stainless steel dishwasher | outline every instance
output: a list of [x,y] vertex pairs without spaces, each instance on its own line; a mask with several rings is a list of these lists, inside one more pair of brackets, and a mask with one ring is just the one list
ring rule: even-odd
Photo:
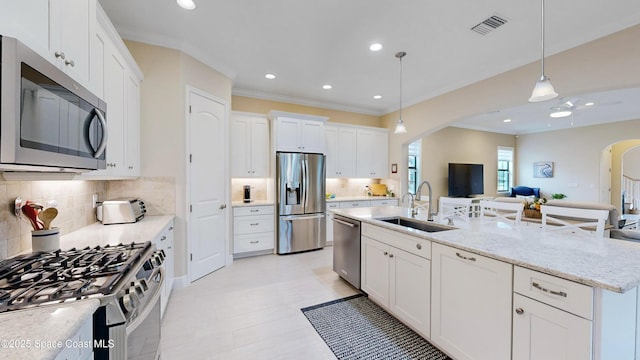
[[360,237],[361,233],[360,221],[355,220],[338,215],[334,215],[333,220],[334,224],[333,229],[333,270],[342,278],[358,289],[360,289],[361,243]]

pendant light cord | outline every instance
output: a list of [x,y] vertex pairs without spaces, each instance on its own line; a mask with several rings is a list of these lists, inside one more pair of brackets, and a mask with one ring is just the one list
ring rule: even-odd
[[541,77],[545,77],[544,66],[544,61],[545,53],[544,49],[545,35],[545,31],[544,12],[545,14],[544,7],[544,0],[541,0],[541,14],[542,12],[541,21],[541,73]]
[[403,121],[402,118],[402,91],[403,71],[402,59],[406,54],[406,52],[402,51],[395,54],[395,55],[400,61],[400,99],[399,103],[400,107],[399,112],[399,121]]

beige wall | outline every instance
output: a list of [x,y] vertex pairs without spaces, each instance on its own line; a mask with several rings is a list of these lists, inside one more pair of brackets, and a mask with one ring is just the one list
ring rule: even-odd
[[231,80],[216,71],[187,55],[175,50],[131,41],[126,41],[128,47],[144,75],[144,79],[141,85],[141,176],[146,177],[168,177],[175,178],[175,210],[176,220],[175,224],[176,276],[187,275],[186,204],[186,110],[186,85],[192,86],[208,93],[227,103],[228,107],[231,100]]
[[[602,151],[607,147],[625,140],[640,139],[640,119],[621,122],[532,134],[520,135],[517,142],[518,163],[517,168],[517,178],[520,185],[540,187],[543,196],[549,196],[554,193],[565,193],[571,201],[600,201],[600,160]],[[612,147],[611,198],[611,203],[620,207],[620,188],[622,152],[629,148],[629,144]],[[541,161],[554,161],[554,178],[533,178],[533,163]]]
[[[527,102],[535,82],[539,76],[539,62],[535,62],[463,88],[408,107],[403,109],[403,117],[409,133],[402,135],[392,135],[390,139],[390,163],[399,163],[403,168],[396,176],[405,172],[405,162],[400,160],[403,156],[403,146],[416,139],[444,127],[448,123],[474,115],[523,104]],[[640,61],[640,47],[637,42],[640,37],[640,26],[635,26],[620,32],[555,55],[547,57],[545,61],[546,74],[552,78],[554,86],[561,96],[628,87],[640,85],[640,79],[637,75]],[[397,112],[383,115],[383,125],[391,130],[397,118]]]
[[307,106],[259,99],[239,96],[233,96],[232,101],[232,110],[257,113],[262,114],[267,114],[273,110],[297,113],[312,115],[329,117],[329,122],[348,123],[346,124],[380,127],[384,127],[380,117],[376,116],[355,113]]
[[640,180],[640,140],[635,140],[633,145],[623,154],[623,175],[636,180]]
[[450,127],[448,127],[422,138],[422,165],[421,178],[430,182],[433,191],[434,209],[437,209],[437,198],[448,195],[448,163],[472,163],[484,165],[484,188],[486,196],[498,196],[496,192],[497,182],[497,146],[511,147],[516,148],[516,136]]

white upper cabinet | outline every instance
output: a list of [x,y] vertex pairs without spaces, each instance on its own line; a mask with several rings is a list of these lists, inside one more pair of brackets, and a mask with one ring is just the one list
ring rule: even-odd
[[325,154],[325,140],[324,123],[329,118],[308,115],[277,112],[271,112],[270,116],[274,119],[275,129],[275,137],[276,151],[291,152],[320,153]]
[[82,174],[79,178],[102,179],[119,179],[132,178],[140,176],[140,92],[141,74],[133,59],[102,9],[98,6],[97,13],[97,24],[91,37],[91,68],[92,90],[107,103],[107,116],[108,132],[106,156],[106,169],[94,171]]
[[48,55],[49,33],[49,0],[30,0],[28,1],[3,1],[1,6],[0,17],[0,34],[16,38],[33,50],[45,57]]
[[95,31],[96,17],[96,0],[49,0],[50,18],[49,43],[50,60],[84,86],[90,89],[90,52],[92,35]]
[[326,147],[326,178],[351,178],[356,176],[356,128],[352,127],[331,125],[325,125]]
[[231,176],[235,178],[260,177],[267,177],[269,173],[269,124],[267,118],[260,115],[234,112],[231,116]]
[[388,150],[389,144],[388,131],[383,129],[379,130],[375,129],[357,129],[357,158],[356,177],[365,178],[387,178],[389,174],[388,169]]

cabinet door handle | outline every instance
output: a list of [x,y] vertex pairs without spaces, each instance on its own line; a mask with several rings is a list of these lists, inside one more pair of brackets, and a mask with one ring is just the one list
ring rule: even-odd
[[171,228],[170,226],[168,230],[171,231],[173,230],[173,226],[171,226]]
[[384,254],[386,257],[388,254],[388,252],[385,251]]
[[393,254],[389,254],[389,257],[392,258],[395,256]]
[[457,252],[456,251],[456,256],[462,259],[472,261],[474,261],[475,263],[476,259],[475,257],[467,257]]
[[166,236],[162,236],[160,240],[161,241],[167,240],[166,239],[167,237]]
[[515,311],[518,315],[522,315],[524,312],[525,311],[521,308],[516,308]]
[[74,67],[75,65],[74,61],[72,60],[65,60],[65,65],[70,65],[68,66]]
[[422,245],[420,244],[416,244],[416,246],[418,250],[422,249]]
[[548,289],[543,287],[537,283],[536,282],[532,282],[532,286],[537,289],[550,294],[567,298],[567,293],[562,291],[556,291]]
[[65,58],[65,56],[64,52],[55,52],[54,54],[56,58],[60,58],[64,60]]

